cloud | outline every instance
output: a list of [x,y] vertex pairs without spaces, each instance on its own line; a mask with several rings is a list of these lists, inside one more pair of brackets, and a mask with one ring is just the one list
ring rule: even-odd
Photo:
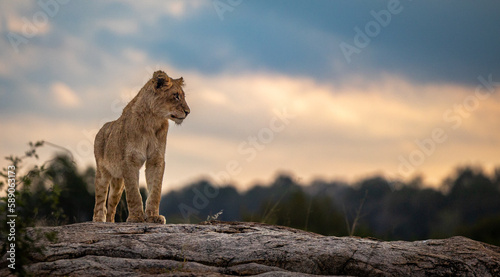
[[[171,149],[182,148],[177,153],[182,157],[184,152],[189,158],[180,158],[188,163],[189,159],[197,161],[192,171],[216,176],[219,172],[226,172],[228,164],[236,160],[241,167],[241,172],[231,177],[243,186],[258,177],[271,176],[280,169],[289,170],[305,178],[310,178],[321,175],[350,177],[379,172],[391,178],[407,178],[420,172],[428,173],[430,181],[436,184],[458,163],[465,163],[474,158],[492,167],[496,159],[485,151],[486,147],[473,144],[467,147],[477,149],[477,155],[468,156],[461,150],[465,141],[481,141],[486,137],[490,144],[500,144],[500,132],[492,132],[491,125],[500,114],[500,96],[493,92],[487,100],[479,101],[478,107],[461,116],[462,124],[455,129],[453,124],[442,117],[449,109],[454,110],[473,94],[476,88],[451,84],[420,85],[392,76],[377,81],[355,82],[337,87],[322,83],[306,77],[293,77],[272,73],[243,74],[211,76],[204,76],[197,73],[184,74],[189,92],[187,97],[192,112],[180,130],[171,132],[169,140]],[[270,126],[270,121],[275,115],[274,111],[283,108],[295,116],[282,131],[274,134],[270,143],[257,140],[256,155],[249,163],[247,154],[242,154],[239,147],[246,142],[250,146],[249,141]],[[403,175],[399,172],[400,156],[408,159],[412,152],[420,150],[418,142],[430,139],[435,128],[443,129],[449,139],[443,143],[436,143],[432,153],[424,157],[424,161],[413,168],[410,175]]]
[[[422,164],[414,167],[413,175],[422,172],[434,183],[439,183],[452,167],[458,164],[476,161],[491,167],[498,163],[497,155],[490,149],[500,143],[500,133],[491,128],[500,116],[500,93],[493,93],[465,113],[457,107],[468,102],[475,88],[451,84],[420,85],[389,75],[379,81],[362,81],[354,79],[346,84],[335,86],[304,76],[290,76],[274,72],[259,72],[209,75],[196,71],[185,71],[168,64],[158,64],[159,68],[166,70],[173,77],[183,76],[186,82],[187,100],[192,112],[181,126],[171,125],[168,139],[164,190],[177,187],[202,176],[214,178],[224,173],[241,188],[245,188],[256,180],[266,180],[281,170],[291,171],[305,181],[320,176],[326,178],[339,177],[350,180],[369,174],[381,173],[391,178],[407,177],[399,175],[400,155],[407,160],[411,153],[420,149],[416,141],[424,141],[430,138],[434,128],[443,128],[448,138],[445,143],[436,143],[432,155],[426,155]],[[84,103],[69,86],[61,82],[53,82],[51,86],[52,95],[62,107],[88,107],[79,120],[38,116],[36,120],[27,115],[11,119],[9,127],[19,136],[30,140],[47,139],[71,149],[80,164],[94,164],[92,150],[93,137],[103,123],[117,118],[121,111],[111,109],[113,97],[102,98],[98,93],[86,93],[87,98]],[[102,86],[114,88],[116,100],[127,102],[133,95],[127,94],[127,99],[121,99],[119,86],[126,92],[137,90],[156,68],[135,70],[128,66],[129,75],[110,74]],[[6,139],[4,151],[24,150],[24,141]],[[450,122],[443,119],[443,114],[450,109],[461,118],[461,125],[454,129],[455,121]],[[284,112],[292,115],[286,124],[276,114]],[[122,85],[123,78],[134,80],[129,87]],[[100,112],[95,108],[102,104],[104,109]],[[31,122],[35,122],[36,127],[27,126]],[[145,64],[153,63],[146,57]],[[120,64],[118,59],[109,61]]]
[[131,35],[136,33],[139,31],[139,27],[137,22],[125,18],[122,18],[118,19],[104,19],[97,22],[96,21],[97,28],[102,28],[107,30],[111,32],[112,33],[120,35]]
[[187,1],[180,0],[162,1],[147,0],[139,2],[131,0],[125,1],[116,0],[114,1],[109,1],[115,4],[129,7],[134,12],[135,16],[141,16],[141,21],[145,22],[152,23],[165,16],[180,19],[192,14],[205,7],[211,4],[206,1],[199,0]]
[[6,31],[23,35],[26,38],[30,38],[34,36],[46,35],[51,29],[50,18],[48,14],[44,11],[40,5],[36,5],[36,2],[30,1],[24,1],[20,1],[10,2],[2,5],[2,11],[0,11],[1,17],[5,19],[5,23]]
[[132,48],[128,48],[123,51],[123,57],[134,63],[144,64],[147,58],[147,53],[146,53],[143,51],[136,49]]
[[65,84],[60,82],[56,82],[51,85],[51,89],[52,95],[54,99],[58,105],[64,108],[74,108],[80,106],[81,102],[79,98],[75,92],[69,87]]

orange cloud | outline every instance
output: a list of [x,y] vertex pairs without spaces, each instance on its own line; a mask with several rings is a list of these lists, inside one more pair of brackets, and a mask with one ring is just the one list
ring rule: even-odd
[[[480,163],[489,168],[499,164],[500,131],[496,129],[500,115],[500,94],[498,90],[486,99],[478,101],[477,107],[463,115],[458,107],[473,95],[476,88],[456,85],[418,85],[391,76],[369,83],[354,81],[342,86],[320,83],[310,78],[294,77],[273,73],[226,74],[206,76],[196,72],[182,72],[168,65],[159,65],[175,77],[183,76],[186,81],[187,100],[192,112],[182,126],[171,126],[167,146],[167,165],[164,180],[165,190],[177,187],[202,176],[215,177],[225,174],[243,190],[255,180],[267,180],[280,170],[293,172],[304,181],[320,176],[326,178],[336,177],[352,180],[368,174],[381,173],[390,178],[409,178],[422,172],[432,183],[439,183],[457,164]],[[92,132],[101,127],[96,124],[100,119],[89,113],[89,123],[76,126],[70,121],[38,118],[36,128],[27,127],[28,119],[14,119],[11,123],[19,137],[54,140],[75,151],[80,164],[94,164],[92,150],[86,151],[81,147],[92,147]],[[401,177],[399,156],[408,159],[416,151],[422,151],[417,144],[431,138],[434,128],[441,128],[447,137],[443,143],[435,143],[430,155],[425,154],[422,163],[414,166],[410,175]],[[92,103],[82,102],[75,91],[63,83],[55,82],[51,87],[53,99],[62,107],[74,107],[91,108]],[[22,153],[26,142],[6,141],[3,151]],[[449,110],[460,115],[461,125],[454,129],[455,121],[449,122],[442,116]],[[126,78],[114,75],[105,86],[109,88]],[[280,111],[291,115],[286,124],[276,118]],[[105,117],[116,118],[120,113],[109,108]],[[120,89],[128,92],[132,89],[118,87],[113,97],[119,99]],[[91,93],[93,101],[103,101],[100,94]]]
[[72,108],[80,106],[81,102],[78,96],[77,95],[70,87],[63,83],[59,82],[56,82],[51,85],[51,89],[52,95],[54,99],[58,105],[64,108]]

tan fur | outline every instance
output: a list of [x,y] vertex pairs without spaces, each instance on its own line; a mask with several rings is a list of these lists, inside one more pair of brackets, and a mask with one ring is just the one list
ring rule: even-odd
[[[165,223],[165,218],[159,214],[159,208],[165,161],[166,139],[169,125],[168,119],[180,124],[190,111],[185,99],[185,95],[182,89],[183,79],[172,79],[162,71],[156,71],[153,76],[123,110],[122,115],[116,120],[105,124],[96,135],[94,149],[96,162],[95,197],[93,221],[102,222],[114,222],[116,208],[125,187],[129,215],[126,222],[144,222]],[[149,193],[146,203],[145,214],[139,188],[139,170],[146,162],[146,180]],[[108,195],[108,199],[106,209],[106,199]]]

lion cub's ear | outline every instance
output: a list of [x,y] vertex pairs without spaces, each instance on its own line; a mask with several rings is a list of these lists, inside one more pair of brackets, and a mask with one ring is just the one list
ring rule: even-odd
[[155,89],[158,89],[164,87],[165,89],[169,89],[173,84],[172,85],[172,80],[167,74],[162,71],[156,71],[153,75],[153,81]]
[[181,77],[177,79],[172,80],[175,82],[180,86],[182,86],[180,87],[184,86],[184,82],[183,77]]

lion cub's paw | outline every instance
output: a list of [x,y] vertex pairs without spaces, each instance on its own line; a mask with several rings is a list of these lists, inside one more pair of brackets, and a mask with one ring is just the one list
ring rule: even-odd
[[145,222],[144,217],[145,216],[133,216],[129,215],[126,221],[126,222],[133,223],[140,223]]
[[164,216],[160,215],[151,215],[146,217],[146,222],[153,223],[165,224],[166,221]]
[[99,212],[96,214],[94,214],[93,218],[93,222],[106,222],[106,216],[103,212]]

